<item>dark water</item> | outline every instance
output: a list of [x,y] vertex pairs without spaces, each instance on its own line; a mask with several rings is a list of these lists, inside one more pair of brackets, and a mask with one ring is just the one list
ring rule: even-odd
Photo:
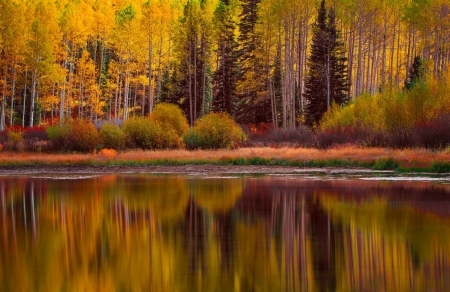
[[450,185],[430,182],[387,182],[344,179],[324,180],[301,178],[247,177],[213,178],[143,175],[109,175],[83,178],[36,178],[24,177],[0,178],[0,291],[373,291],[450,291]]

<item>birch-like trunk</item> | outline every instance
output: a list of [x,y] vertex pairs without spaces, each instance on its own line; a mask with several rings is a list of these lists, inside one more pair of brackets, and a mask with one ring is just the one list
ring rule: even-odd
[[153,57],[153,42],[151,34],[149,37],[148,43],[149,49],[148,47],[149,52],[148,71],[149,76],[148,93],[148,100],[149,98],[148,105],[148,113],[150,114],[153,110],[153,105],[154,107],[153,100],[153,96],[152,83],[153,75],[152,71]]
[[16,61],[14,61],[12,76],[11,94],[10,111],[10,127],[13,127],[14,121],[14,104],[15,90],[16,76],[17,72],[16,65]]
[[25,71],[25,78],[24,85],[23,98],[22,115],[22,128],[26,127],[25,126],[25,124],[26,100],[27,82],[27,80],[28,71],[26,68]]
[[29,127],[33,127],[34,119],[35,100],[36,93],[37,75],[36,68],[33,69],[32,78],[31,96],[30,103],[30,110]]

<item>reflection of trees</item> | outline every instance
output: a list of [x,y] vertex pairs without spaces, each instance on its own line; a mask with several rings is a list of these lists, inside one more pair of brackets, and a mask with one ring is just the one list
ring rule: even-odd
[[[202,271],[202,273],[205,273],[207,269],[206,264],[206,259],[205,259],[207,235],[206,216],[205,211],[197,207],[197,204],[191,196],[189,203],[186,213],[184,222],[185,228],[185,239],[186,249],[188,256],[189,267],[192,271],[196,271],[199,267]],[[198,266],[200,261],[200,267]]]
[[[53,180],[24,178],[0,179],[0,290],[5,291],[216,291],[311,291],[432,290],[443,291],[450,287],[448,272],[450,268],[450,225],[442,208],[448,201],[449,187],[431,187],[425,184],[410,185],[333,181],[314,181],[242,178],[201,180],[199,184],[183,177],[113,175],[81,180]],[[427,192],[439,203],[428,200]]]
[[439,291],[448,290],[450,283],[448,276],[450,265],[450,222],[443,222],[433,215],[419,213],[407,206],[391,208],[385,199],[358,203],[350,201],[340,201],[335,197],[324,196],[322,202],[325,208],[330,211],[334,221],[343,226],[344,230],[343,242],[339,242],[339,248],[343,250],[337,261],[342,275],[338,284],[342,291],[375,289],[387,291],[409,291],[413,290],[422,291]]

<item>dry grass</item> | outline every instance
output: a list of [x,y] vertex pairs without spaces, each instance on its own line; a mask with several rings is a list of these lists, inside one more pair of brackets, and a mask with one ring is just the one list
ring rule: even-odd
[[175,150],[145,151],[141,150],[129,151],[116,155],[109,155],[109,153],[93,154],[54,154],[32,153],[22,153],[0,152],[0,164],[6,165],[43,164],[71,164],[116,162],[121,163],[159,161],[163,160],[177,162],[189,161],[216,162],[222,160],[243,158],[244,159],[258,158],[291,161],[320,161],[343,160],[365,163],[370,163],[382,158],[391,158],[399,162],[401,166],[405,168],[420,167],[427,167],[432,163],[438,161],[447,163],[450,162],[450,151],[445,151],[438,152],[422,149],[393,150],[386,148],[363,148],[350,146],[322,150],[307,148],[242,148],[234,150],[197,150],[193,151],[183,150]]

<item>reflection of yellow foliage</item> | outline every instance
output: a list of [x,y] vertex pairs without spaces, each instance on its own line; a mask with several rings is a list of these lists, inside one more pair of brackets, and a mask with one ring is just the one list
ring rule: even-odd
[[[444,290],[447,284],[445,281],[435,282],[425,279],[425,263],[435,266],[441,260],[447,260],[442,254],[448,254],[450,239],[448,235],[450,231],[448,223],[429,214],[422,214],[407,206],[392,208],[384,198],[371,199],[361,202],[341,201],[331,196],[323,195],[321,200],[323,208],[330,212],[332,220],[336,222],[341,221],[347,228],[347,234],[342,243],[338,241],[337,249],[345,252],[338,255],[337,261],[341,275],[337,277],[337,291],[350,291],[355,290],[355,283],[363,283],[363,290],[402,291],[411,290],[411,276],[415,279],[415,286],[418,291],[435,290],[439,291]],[[437,279],[442,277],[443,270],[432,270],[429,279]]]
[[155,215],[157,220],[177,220],[182,217],[186,209],[189,199],[189,189],[185,178],[177,177],[170,179],[163,177],[134,176],[125,178],[124,185],[125,185],[125,189],[122,195],[127,203],[129,209],[144,209],[150,207]]
[[210,179],[196,180],[192,187],[193,194],[197,205],[203,207],[211,212],[225,212],[233,207],[237,199],[241,196],[243,188],[243,180],[239,178],[234,178],[232,179]]

